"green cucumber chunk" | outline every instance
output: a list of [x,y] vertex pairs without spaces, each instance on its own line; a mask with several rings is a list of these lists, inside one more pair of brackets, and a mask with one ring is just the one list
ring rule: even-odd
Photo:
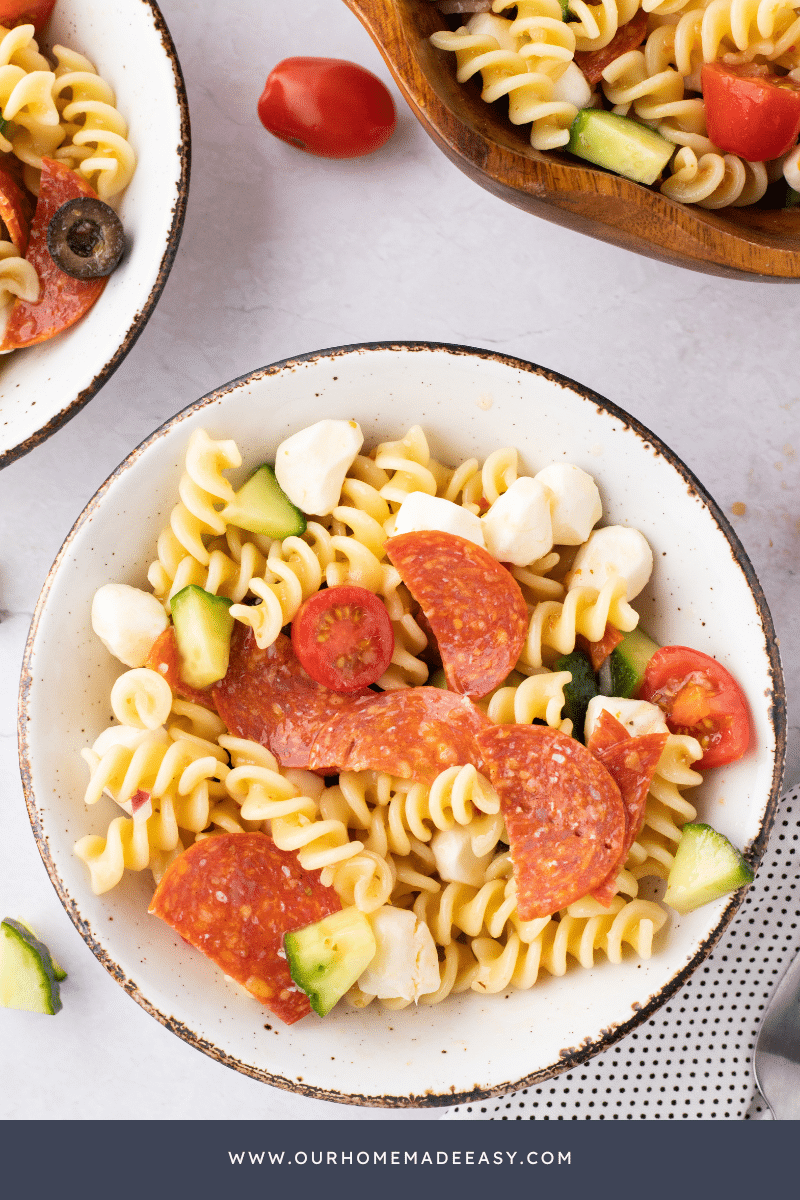
[[442,689],[448,690],[448,687],[445,673],[443,668],[439,668],[431,674],[428,680],[428,685]]
[[660,646],[639,627],[625,635],[609,656],[609,665],[612,696],[628,698],[637,694],[642,685],[647,664]]
[[578,649],[558,659],[553,666],[553,672],[571,672],[572,680],[563,687],[565,700],[564,713],[573,723],[573,736],[583,742],[586,713],[590,699],[599,694],[598,680],[588,655],[585,651]]
[[293,535],[298,536],[306,532],[306,517],[288,498],[278,483],[273,468],[265,464],[260,466],[222,510],[220,514],[225,521],[253,533],[280,539]]
[[754,880],[754,872],[741,854],[726,837],[706,824],[685,824],[668,879],[664,902],[683,915]]
[[577,156],[639,183],[652,184],[657,180],[675,150],[675,146],[650,128],[628,117],[598,109],[581,109],[570,127],[570,137],[566,149]]
[[[67,972],[60,965],[51,954],[51,961],[55,977],[60,982],[67,978]],[[16,923],[22,927],[34,940],[38,941],[35,931],[25,922],[18,920]]]
[[180,673],[184,682],[201,690],[222,679],[227,671],[234,620],[229,611],[232,603],[230,599],[212,594],[193,584],[184,588],[172,597],[171,610],[180,660]]
[[11,918],[5,918],[0,923],[0,1003],[2,1007],[54,1015],[61,1009],[59,982],[49,950],[22,923]]
[[284,946],[291,975],[294,981],[308,996],[312,1009],[320,1016],[325,1016],[356,981],[370,963],[376,952],[376,939],[366,916],[354,906],[330,915],[309,927],[284,935]]
[[788,185],[784,207],[788,208],[796,206],[800,203],[800,193]]
[[571,16],[574,18],[574,16],[571,12],[569,6],[569,0],[560,0],[560,4],[562,15],[562,21],[567,22]]

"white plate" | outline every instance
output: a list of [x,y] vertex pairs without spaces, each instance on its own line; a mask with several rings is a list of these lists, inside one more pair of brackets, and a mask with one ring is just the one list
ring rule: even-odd
[[40,41],[45,54],[53,44],[62,44],[87,56],[116,93],[117,106],[129,124],[129,139],[137,155],[137,170],[118,207],[130,248],[96,304],[74,327],[47,342],[0,357],[0,468],[42,443],[93,397],[114,372],[141,333],[161,294],[177,250],[185,212],[189,181],[190,140],[188,106],[177,54],[161,14],[154,0],[58,0],[53,16]]
[[488,997],[470,993],[430,1009],[335,1011],[323,1021],[311,1017],[287,1028],[243,994],[146,911],[152,884],[144,872],[99,898],[92,895],[84,865],[73,856],[72,844],[87,831],[103,833],[116,808],[109,799],[87,813],[82,802],[87,773],[78,753],[111,721],[108,697],[116,666],[91,632],[89,616],[92,593],[110,579],[142,585],[160,532],[174,504],[189,434],[198,427],[237,441],[249,468],[269,458],[285,435],[324,416],[358,419],[369,444],[401,436],[413,422],[425,427],[435,456],[451,463],[507,445],[517,446],[530,473],[553,461],[575,462],[595,476],[601,489],[605,523],[626,522],[642,530],[653,548],[657,568],[637,604],[645,627],[663,644],[685,643],[722,659],[747,692],[753,715],[752,747],[739,763],[706,774],[699,815],[759,858],[779,793],[785,734],[783,682],[770,617],[751,566],[721,513],[684,466],[639,423],[598,396],[539,367],[485,352],[432,344],[357,346],[321,352],[264,369],[211,393],[164,425],[120,466],[79,517],[53,566],[36,609],[22,675],[20,737],[22,769],[30,815],[45,864],[67,910],[95,954],[140,1004],[194,1046],[253,1077],[319,1097],[375,1104],[444,1104],[511,1089],[566,1068],[623,1035],[668,997],[710,948],[737,906],[724,899],[683,918],[672,915],[649,962],[630,956],[618,967],[601,960],[590,972],[574,966],[562,979],[543,974],[533,990]]

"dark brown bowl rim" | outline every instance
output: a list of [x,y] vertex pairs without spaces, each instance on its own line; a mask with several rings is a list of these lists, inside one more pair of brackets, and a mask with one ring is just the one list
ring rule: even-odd
[[88,385],[56,415],[22,442],[0,453],[0,469],[24,456],[39,446],[77,414],[99,391],[108,381],[130,351],[145,327],[164,288],[177,252],[185,219],[189,188],[191,157],[191,138],[189,109],[185,83],[174,42],[156,0],[139,0],[152,11],[154,22],[173,69],[175,89],[180,111],[181,140],[179,150],[181,169],[172,221],[156,278],[145,302],[136,314],[123,339],[113,355]]
[[210,392],[169,418],[124,459],[90,500],[67,535],[49,571],[35,609],[23,656],[18,707],[18,733],[20,768],[25,801],[37,846],[51,881],[70,919],[98,960],[131,997],[166,1028],[213,1059],[253,1079],[315,1099],[364,1106],[392,1108],[463,1105],[529,1087],[568,1070],[608,1048],[645,1021],[674,994],[707,957],[731,921],[744,898],[744,889],[734,893],[713,930],[702,942],[692,959],[628,1019],[602,1032],[599,1038],[563,1052],[555,1063],[507,1083],[460,1092],[379,1096],[346,1094],[278,1076],[233,1057],[153,1005],[100,944],[58,875],[33,791],[27,713],[33,681],[32,660],[38,628],[54,579],[79,530],[92,516],[112,484],[173,426],[243,385],[320,360],[374,352],[437,352],[492,360],[517,370],[540,376],[574,392],[620,421],[672,465],[691,491],[702,500],[728,542],[735,559],[744,574],[758,610],[768,656],[771,691],[770,717],[775,735],[775,754],[771,788],[760,829],[745,852],[748,861],[755,871],[765,851],[780,796],[787,735],[785,686],[776,637],[767,601],[747,553],[721,509],[693,473],[669,447],[638,420],[596,392],[559,373],[509,355],[468,346],[436,342],[391,340],[344,345],[297,355],[244,374]]

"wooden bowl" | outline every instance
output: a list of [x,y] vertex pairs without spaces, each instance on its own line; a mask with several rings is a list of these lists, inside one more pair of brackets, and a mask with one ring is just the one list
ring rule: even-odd
[[429,0],[344,0],[375,41],[407,102],[425,129],[456,166],[487,190],[520,208],[545,219],[655,259],[710,274],[745,279],[788,281],[800,279],[800,209],[732,208],[712,211],[675,202],[658,192],[555,151],[537,152],[528,142],[528,128],[511,125],[502,106],[483,103],[476,82],[462,85],[455,82],[455,56],[435,49],[428,40],[433,31],[447,27],[444,18]]

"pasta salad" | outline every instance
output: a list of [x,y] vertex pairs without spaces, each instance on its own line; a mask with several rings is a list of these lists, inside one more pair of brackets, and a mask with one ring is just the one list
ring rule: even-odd
[[784,188],[775,205],[798,203],[800,187],[800,55],[797,50],[800,8],[792,3],[777,6],[764,0],[607,0],[595,6],[572,0],[443,0],[438,6],[462,25],[433,34],[434,46],[455,53],[458,82],[478,79],[485,102],[507,102],[510,122],[530,126],[531,145],[540,151],[561,148],[641,183],[654,184],[669,198],[711,209],[754,204],[762,199],[770,184],[780,180]]
[[[178,498],[147,576],[151,591],[111,582],[95,593],[92,628],[126,668],[110,692],[115,722],[82,753],[91,774],[84,799],[90,807],[108,795],[121,810],[103,835],[85,835],[76,846],[97,895],[117,886],[126,871],[151,870],[157,887],[150,909],[286,1022],[326,1011],[343,995],[354,1006],[436,1004],[453,992],[501,993],[603,958],[649,957],[669,914],[641,881],[670,878],[666,899],[682,911],[700,901],[678,893],[675,859],[697,817],[691,796],[706,768],[739,758],[748,745],[747,701],[724,667],[699,652],[652,643],[630,603],[650,579],[653,557],[644,535],[629,526],[603,526],[601,497],[593,478],[575,464],[548,464],[532,476],[521,474],[513,447],[450,467],[434,459],[420,426],[366,453],[355,421],[325,420],[295,433],[237,489],[226,475],[243,464],[238,446],[197,429],[189,441]],[[702,862],[699,874],[718,896],[753,877],[731,846],[728,872],[714,882]]]
[[132,178],[136,164],[125,119],[116,107],[115,93],[83,53],[55,44],[49,56],[42,52],[37,39],[53,8],[51,0],[23,4],[7,3],[0,13],[0,87],[0,354],[48,340],[78,321],[98,298],[124,250],[124,233],[114,208]]

